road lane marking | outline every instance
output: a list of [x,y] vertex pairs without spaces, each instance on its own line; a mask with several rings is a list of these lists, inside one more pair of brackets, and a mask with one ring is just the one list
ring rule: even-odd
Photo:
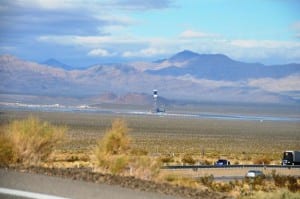
[[4,188],[0,187],[0,193],[8,195],[12,195],[17,196],[28,198],[35,199],[71,199],[69,198],[68,198],[56,196],[45,194],[30,192],[24,191],[13,189]]

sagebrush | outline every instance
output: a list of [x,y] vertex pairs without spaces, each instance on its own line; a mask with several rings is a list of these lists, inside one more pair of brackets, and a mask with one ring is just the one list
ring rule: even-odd
[[6,131],[1,139],[6,142],[5,146],[1,144],[1,148],[5,148],[6,153],[12,155],[10,163],[15,162],[27,165],[34,165],[42,161],[46,160],[54,149],[65,137],[66,127],[58,126],[53,125],[47,122],[42,121],[36,117],[31,116],[26,119],[22,120],[16,120],[11,122],[6,129]]
[[154,176],[158,174],[160,165],[157,161],[147,156],[147,151],[141,150],[136,149],[131,147],[131,142],[132,138],[128,135],[129,129],[126,122],[120,119],[117,119],[112,122],[112,125],[110,129],[108,129],[103,138],[98,141],[95,150],[95,155],[97,163],[98,168],[104,172],[108,172],[113,174],[124,175],[132,175],[144,179],[150,179]]

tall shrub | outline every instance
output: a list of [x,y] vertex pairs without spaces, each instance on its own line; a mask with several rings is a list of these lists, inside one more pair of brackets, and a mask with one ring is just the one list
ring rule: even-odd
[[52,125],[47,122],[42,121],[35,117],[31,116],[26,119],[22,120],[15,120],[9,124],[7,132],[8,138],[12,143],[16,154],[17,162],[25,164],[36,164],[41,161],[46,160],[51,153],[54,149],[56,145],[64,139],[67,128]]
[[110,129],[108,129],[103,138],[98,141],[95,151],[96,158],[98,166],[102,169],[109,171],[114,174],[118,174],[123,172],[126,168],[128,164],[128,160],[125,156],[128,154],[130,147],[130,138],[128,135],[129,129],[125,121],[120,119],[117,119],[112,122],[112,125]]
[[112,122],[112,127],[109,129],[107,131],[102,139],[98,141],[95,151],[95,153],[98,169],[99,167],[102,171],[120,175],[132,175],[142,179],[150,179],[155,176],[159,173],[160,166],[159,162],[146,155],[148,153],[136,153],[137,149],[132,149],[130,145],[131,143],[131,139],[129,135],[128,136],[129,129],[125,121],[120,119],[117,119]]
[[112,155],[125,154],[129,151],[130,147],[130,140],[131,140],[128,134],[129,130],[125,121],[120,119],[117,119],[113,121],[112,126],[105,134],[103,138],[99,141],[96,148],[97,152],[98,153],[106,155]]

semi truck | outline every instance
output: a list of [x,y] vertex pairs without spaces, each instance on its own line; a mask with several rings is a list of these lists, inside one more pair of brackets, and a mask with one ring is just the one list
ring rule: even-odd
[[282,161],[282,165],[300,165],[300,151],[284,151]]

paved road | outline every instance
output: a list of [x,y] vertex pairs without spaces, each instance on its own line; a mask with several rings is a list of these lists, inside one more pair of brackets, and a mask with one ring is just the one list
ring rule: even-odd
[[[167,196],[162,194],[156,193],[137,191],[139,190],[133,190],[114,185],[98,184],[80,181],[76,181],[69,179],[63,179],[56,177],[47,176],[36,174],[24,173],[0,169],[0,198],[16,199],[31,198],[42,198],[43,195],[46,198],[56,198],[54,197],[81,199],[92,199],[96,198],[103,199],[168,199],[175,199],[179,197]],[[18,196],[18,191],[25,194],[28,193],[32,195],[28,197],[24,195]],[[3,194],[7,191],[7,190],[16,194]],[[40,195],[34,195],[35,194],[42,194]]]

